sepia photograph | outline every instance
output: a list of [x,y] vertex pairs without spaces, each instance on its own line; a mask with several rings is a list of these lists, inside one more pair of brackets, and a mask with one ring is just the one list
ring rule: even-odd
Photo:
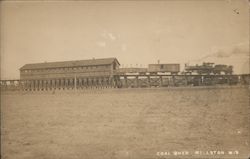
[[33,0],[1,0],[0,5],[0,73],[1,159],[250,159],[250,55],[249,48],[250,0]]

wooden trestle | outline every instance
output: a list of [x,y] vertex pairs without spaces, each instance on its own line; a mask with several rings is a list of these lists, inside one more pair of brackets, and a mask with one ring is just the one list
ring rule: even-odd
[[127,88],[150,87],[164,87],[187,86],[196,86],[213,85],[224,84],[228,85],[243,84],[250,84],[250,74],[245,74],[243,75],[115,75],[112,77],[102,77],[74,78],[52,79],[45,79],[23,80],[1,80],[0,82],[1,90],[12,90],[35,91],[59,90],[82,89],[95,88],[99,89],[106,88]]

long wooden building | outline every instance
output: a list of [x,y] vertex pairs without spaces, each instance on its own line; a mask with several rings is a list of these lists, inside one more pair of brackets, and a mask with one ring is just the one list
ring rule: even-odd
[[105,87],[114,86],[115,71],[119,68],[120,64],[116,58],[105,58],[103,59],[94,59],[73,61],[53,62],[36,63],[32,64],[27,64],[20,68],[20,78],[22,89],[27,90],[39,90],[60,89],[74,89],[72,88],[78,89],[88,87]]

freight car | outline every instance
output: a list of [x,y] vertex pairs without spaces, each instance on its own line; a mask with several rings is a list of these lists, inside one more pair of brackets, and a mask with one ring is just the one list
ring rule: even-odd
[[123,75],[128,74],[136,74],[145,75],[147,72],[147,68],[120,68],[117,70],[117,74]]
[[149,64],[148,67],[148,71],[150,74],[165,73],[178,74],[180,71],[180,64]]

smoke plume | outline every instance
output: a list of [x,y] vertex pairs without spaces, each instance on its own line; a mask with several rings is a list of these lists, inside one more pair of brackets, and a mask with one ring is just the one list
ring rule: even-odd
[[249,44],[248,42],[246,43],[242,43],[229,47],[219,48],[215,48],[215,47],[211,49],[211,53],[197,60],[194,61],[203,61],[209,58],[229,58],[229,57],[237,55],[238,56],[246,56],[246,57],[250,55],[249,50]]

